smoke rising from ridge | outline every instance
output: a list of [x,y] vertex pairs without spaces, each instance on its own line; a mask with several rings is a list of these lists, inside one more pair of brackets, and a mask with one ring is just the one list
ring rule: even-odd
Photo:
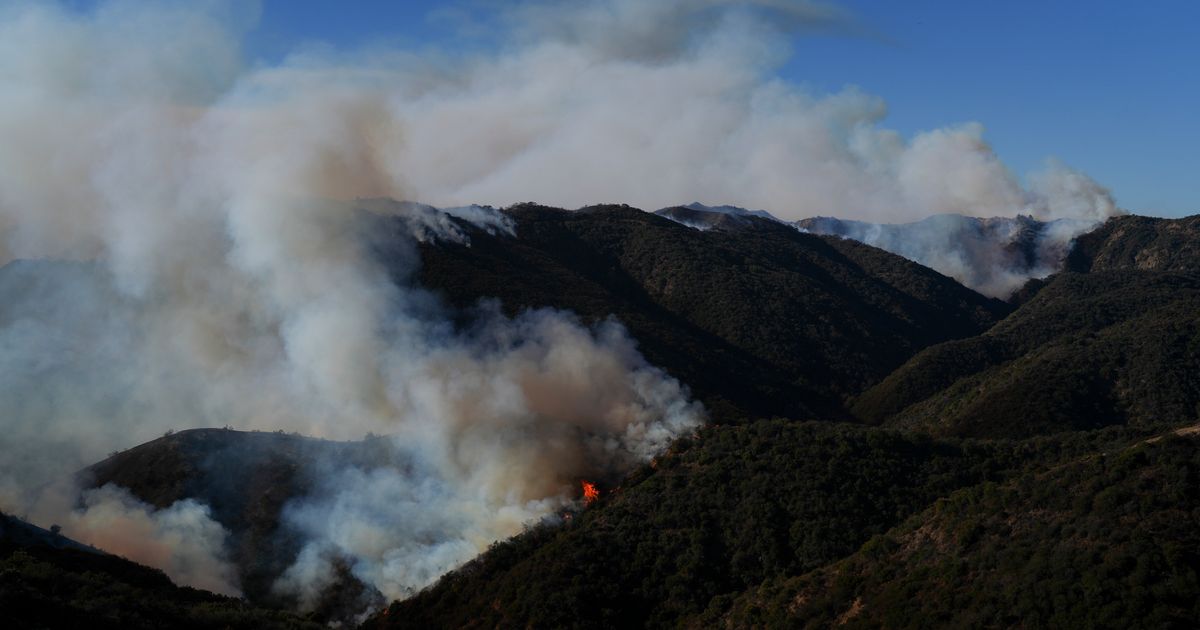
[[[1109,195],[1080,173],[1054,168],[1027,190],[1006,170],[971,123],[904,138],[882,127],[884,102],[853,89],[821,96],[769,77],[771,68],[786,56],[786,41],[764,16],[793,29],[855,29],[842,13],[814,2],[612,1],[584,5],[524,4],[507,15],[521,27],[493,54],[433,63],[399,51],[301,52],[276,65],[248,63],[240,49],[247,26],[231,5],[110,1],[83,15],[47,2],[0,6],[0,259],[11,262],[0,277],[0,395],[8,407],[0,428],[0,506],[42,515],[41,485],[117,449],[190,425],[282,430],[338,439],[386,432],[410,459],[409,474],[334,469],[317,496],[293,506],[287,516],[307,537],[303,553],[278,586],[306,601],[329,577],[331,557],[350,557],[353,573],[390,596],[401,596],[573,498],[578,475],[627,470],[703,420],[681,385],[644,361],[619,325],[585,328],[564,312],[540,311],[509,319],[492,310],[467,332],[455,331],[438,300],[416,287],[397,285],[367,252],[360,209],[386,214],[410,231],[388,254],[414,269],[416,239],[460,237],[448,217],[399,204],[355,202],[362,197],[408,198],[448,206],[533,200],[571,207],[612,199],[651,208],[696,198],[760,207],[790,219],[822,213],[861,218],[915,218],[934,212],[1103,218],[1114,211]],[[476,209],[470,219],[497,228],[504,220]],[[159,520],[173,516],[126,504],[123,510]]]
[[[467,335],[454,332],[437,301],[417,288],[396,285],[367,252],[357,196],[406,196],[392,154],[404,146],[389,92],[348,69],[238,68],[235,37],[211,15],[146,4],[117,3],[85,19],[42,4],[8,9],[0,22],[1,70],[18,88],[0,95],[1,162],[0,209],[8,258],[71,258],[79,263],[19,262],[6,267],[3,388],[13,408],[5,418],[4,506],[59,520],[85,540],[114,542],[88,522],[170,522],[185,512],[204,532],[221,528],[191,506],[157,512],[118,501],[53,514],[40,485],[114,449],[146,440],[180,424],[292,430],[323,437],[357,438],[370,431],[392,434],[405,451],[419,453],[423,465],[388,481],[416,498],[403,504],[441,522],[435,533],[396,512],[402,505],[375,506],[388,523],[389,543],[349,548],[352,569],[390,597],[400,596],[573,499],[577,477],[627,469],[697,425],[703,416],[678,383],[644,362],[620,326],[585,329],[567,314],[545,310],[512,320],[493,314]],[[457,238],[452,221],[411,206],[375,204],[413,232],[390,246],[391,266],[416,265],[415,238]],[[184,545],[166,558],[152,535],[121,542],[119,552],[154,563],[184,582],[229,585],[217,575],[205,583],[177,567],[199,566]],[[334,484],[325,490],[331,514],[344,513],[360,488]],[[300,592],[321,575],[296,569],[280,587]],[[315,553],[346,539],[307,530]],[[396,578],[371,568],[376,563],[424,568]],[[308,515],[322,506],[318,496],[294,512]],[[67,456],[48,461],[43,455],[56,449]],[[354,477],[336,469],[330,479]],[[434,498],[418,489],[436,485]]]
[[[853,219],[898,222],[945,212],[987,217],[1031,214],[1039,218],[1105,218],[1117,211],[1108,191],[1065,165],[1050,164],[1024,188],[983,139],[983,125],[966,122],[906,138],[882,126],[887,109],[883,100],[852,87],[824,96],[771,77],[771,72],[787,55],[786,30],[858,30],[850,18],[822,4],[778,1],[744,3],[676,0],[660,3],[614,0],[584,5],[535,3],[515,10],[526,34],[525,45],[464,65],[451,81],[435,82],[403,107],[409,152],[400,157],[421,199],[440,206],[477,202],[506,204],[529,199],[569,208],[609,200],[646,208],[668,207],[690,199],[764,209],[787,221],[824,214]],[[742,11],[717,11],[736,4]]]
[[979,218],[956,215],[936,215],[920,221],[900,224],[887,224],[846,221],[830,217],[817,217],[798,221],[793,224],[804,231],[850,238],[900,255],[936,270],[985,295],[1006,299],[1032,278],[1043,278],[1061,269],[1076,236],[1094,228],[1098,222],[1092,219],[1059,219],[1043,222],[1028,216]]

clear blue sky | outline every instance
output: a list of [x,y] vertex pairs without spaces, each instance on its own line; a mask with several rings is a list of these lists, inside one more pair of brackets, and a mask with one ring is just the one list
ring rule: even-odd
[[[976,121],[985,124],[988,139],[1018,176],[1038,169],[1046,157],[1057,157],[1111,188],[1121,206],[1143,214],[1178,216],[1200,212],[1200,2],[1184,0],[1145,2],[1098,0],[910,0],[845,0],[838,2],[875,36],[806,35],[795,38],[793,59],[779,71],[784,78],[828,92],[853,84],[886,100],[890,110],[885,125],[907,134],[959,122]],[[378,42],[408,48],[472,46],[455,11],[486,23],[487,13],[476,9],[498,0],[358,0],[351,2],[311,0],[264,0],[258,26],[248,35],[250,55],[273,60],[300,46],[323,43],[345,49]]]

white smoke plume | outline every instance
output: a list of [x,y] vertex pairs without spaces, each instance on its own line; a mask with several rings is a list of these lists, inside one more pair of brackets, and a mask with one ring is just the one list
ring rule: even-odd
[[[6,266],[1,386],[8,406],[4,419],[4,504],[19,511],[45,511],[40,485],[114,449],[156,437],[168,428],[209,425],[291,430],[331,438],[358,438],[368,431],[392,434],[425,465],[385,480],[410,502],[375,507],[391,538],[373,545],[357,537],[311,530],[313,549],[338,544],[352,555],[356,572],[389,595],[408,592],[575,498],[579,476],[607,474],[645,459],[703,419],[677,382],[645,363],[619,325],[587,330],[568,315],[547,310],[510,320],[494,314],[468,334],[455,334],[433,297],[414,287],[397,286],[363,250],[357,207],[404,214],[414,237],[458,238],[452,222],[422,206],[352,202],[364,196],[405,197],[407,189],[397,155],[406,150],[399,99],[406,88],[399,75],[344,67],[295,65],[249,70],[238,61],[237,36],[219,14],[171,5],[114,2],[85,17],[46,4],[6,6],[0,17],[0,73],[11,88],[0,94],[0,215],[7,258],[25,259]],[[202,508],[186,504],[153,514],[133,504],[91,503],[70,531],[203,584],[160,552],[168,533],[129,540],[101,536],[100,524],[135,522],[146,532],[169,520],[168,532]],[[367,503],[380,484],[325,487],[333,515]],[[506,223],[476,207],[455,212],[500,230]],[[349,518],[327,524],[365,532],[370,521],[352,509]],[[414,245],[393,243],[392,256],[416,262]],[[435,542],[419,523],[440,522]],[[295,507],[299,516],[323,508],[315,502]],[[75,512],[66,507],[53,520],[68,521]],[[350,479],[351,472],[335,471],[329,479]],[[412,567],[396,576],[397,559]],[[413,520],[400,510],[426,513]],[[207,585],[227,584],[216,574]]]
[[[1053,165],[1024,188],[983,138],[983,125],[969,122],[905,137],[880,125],[888,111],[883,100],[852,87],[824,96],[771,77],[771,72],[788,54],[780,28],[857,30],[849,18],[826,5],[781,0],[753,2],[612,0],[578,5],[536,3],[516,9],[526,44],[463,66],[451,81],[434,82],[408,100],[402,112],[408,148],[399,158],[422,199],[441,206],[477,202],[507,204],[531,198],[569,208],[608,199],[646,208],[668,207],[691,199],[763,209],[786,220],[822,215],[861,220],[903,222],[941,213],[987,216],[1087,217],[1102,220],[1116,211],[1110,195],[1084,175]],[[741,11],[718,11],[733,4]]]
[[[1076,237],[1095,228],[1106,219],[1120,213],[1108,190],[1081,173],[1053,160],[1049,160],[1044,171],[1033,176],[1031,189],[1014,198],[1014,207],[1020,207],[1021,216],[1011,216],[1003,211],[986,218],[965,216],[953,206],[944,208],[945,213],[906,223],[875,223],[824,217],[802,219],[795,224],[805,231],[847,237],[893,252],[936,270],[985,295],[1005,299],[1031,279],[1043,278],[1060,270]],[[948,163],[934,168],[952,172],[961,165]]]
[[1043,222],[1028,216],[980,218],[944,213],[911,223],[889,224],[847,221],[831,217],[817,217],[794,222],[801,231],[850,238],[900,255],[954,278],[964,285],[988,296],[1006,299],[1032,278],[1043,278],[1061,269],[1075,237],[1095,227],[1098,222],[1092,219],[1059,219]]
[[240,595],[235,569],[226,557],[225,542],[228,532],[212,518],[208,507],[190,499],[181,500],[163,509],[157,509],[139,500],[124,489],[110,485],[87,490],[79,497],[65,484],[57,484],[42,495],[37,517],[51,517],[61,528],[62,534],[75,540],[143,564],[161,569],[176,583],[227,595]]
[[677,383],[643,361],[621,326],[610,322],[590,332],[565,313],[547,310],[528,312],[513,320],[507,319],[493,306],[469,335],[433,350],[423,365],[412,365],[408,356],[397,355],[391,395],[408,409],[409,422],[395,428],[396,462],[403,462],[403,473],[392,469],[341,469],[330,463],[313,498],[291,506],[284,519],[307,540],[297,562],[275,587],[280,592],[298,595],[302,604],[312,604],[331,575],[332,558],[348,558],[352,574],[392,598],[405,597],[489,545],[563,506],[563,499],[576,493],[579,478],[612,477],[663,450],[673,438],[694,429],[701,413]]
[[992,217],[1030,216],[1043,221],[1058,221],[1039,245],[1045,256],[1029,264],[1009,254],[1014,242],[964,243],[954,225],[931,223],[909,231],[919,242],[867,241],[939,270],[990,296],[1006,297],[1027,280],[1057,271],[1074,237],[1119,212],[1110,192],[1078,171],[1051,160],[1023,186],[985,140],[983,125],[969,121],[905,138],[882,125],[887,109],[883,100],[851,87],[826,96],[771,78],[771,71],[786,54],[785,39],[756,16],[785,31],[821,29],[868,36],[849,16],[824,4],[778,1],[747,2],[614,0],[583,5],[535,3],[512,10],[525,44],[496,57],[467,64],[452,84],[439,84],[404,107],[409,146],[422,148],[401,157],[422,198],[441,205],[482,201],[505,204],[531,198],[569,208],[608,199],[647,208],[668,207],[692,198],[765,210],[786,221],[826,215],[879,223],[908,223],[940,214]]
[[[436,299],[416,287],[396,285],[364,252],[356,218],[358,207],[404,215],[414,238],[456,238],[450,219],[414,206],[356,203],[357,198],[418,199],[439,205],[504,204],[529,199],[570,207],[612,199],[654,209],[686,199],[730,200],[792,218],[821,214],[893,220],[936,212],[1105,216],[1112,200],[1082,175],[1054,173],[1028,191],[1002,166],[974,124],[937,130],[907,140],[881,126],[884,102],[854,89],[821,96],[770,77],[771,69],[786,56],[786,34],[811,28],[857,32],[852,20],[822,3],[781,0],[748,2],[607,0],[575,6],[531,2],[509,10],[510,36],[488,54],[430,60],[401,51],[298,52],[279,64],[251,63],[240,49],[254,17],[237,3],[166,3],[114,0],[82,13],[48,1],[0,4],[0,261],[12,261],[0,275],[0,429],[0,506],[18,511],[35,503],[42,484],[117,449],[189,426],[281,429],[330,438],[357,438],[370,431],[393,435],[415,462],[404,475],[337,469],[319,498],[293,506],[288,516],[311,540],[278,588],[301,595],[328,578],[329,554],[349,555],[355,573],[389,595],[408,593],[521,525],[571,500],[578,475],[610,471],[644,459],[703,418],[678,383],[644,362],[619,326],[586,329],[562,312],[544,311],[509,320],[494,313],[468,334],[453,331]],[[503,219],[474,208],[458,214],[506,230]],[[415,248],[407,237],[396,255],[416,266]]]

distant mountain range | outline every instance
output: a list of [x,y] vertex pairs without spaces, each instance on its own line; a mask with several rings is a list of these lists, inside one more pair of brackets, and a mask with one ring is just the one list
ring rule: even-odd
[[710,217],[739,221],[737,230],[700,231],[627,206],[599,206],[570,211],[528,204],[505,210],[514,223],[516,236],[489,233],[464,222],[470,244],[439,241],[421,244],[420,284],[443,294],[452,305],[466,309],[482,297],[498,298],[508,312],[546,306],[570,310],[590,322],[613,316],[628,328],[648,360],[686,383],[718,418],[777,415],[798,418],[848,418],[844,400],[882,378],[918,350],[941,341],[978,334],[1009,312],[1008,304],[981,296],[945,277],[895,255],[848,240],[805,234],[783,224],[752,215],[709,213]]
[[[1122,216],[1066,241],[1076,224],[942,216],[890,227],[816,217],[793,224],[734,207],[679,206],[652,213],[613,204],[568,210],[522,203],[500,211],[477,206],[431,217],[451,224],[460,238],[422,240],[417,281],[451,309],[455,326],[470,327],[481,300],[497,300],[508,314],[542,306],[572,311],[585,324],[614,318],[627,328],[647,359],[684,383],[709,411],[710,424],[627,477],[606,482],[600,499],[564,521],[531,526],[408,600],[388,604],[346,571],[306,619],[348,622],[366,606],[377,610],[367,628],[454,627],[1060,626],[1185,627],[1200,624],[1200,448],[1194,428],[1200,417],[1200,217],[1174,220]],[[335,443],[291,435],[210,429],[182,431],[119,453],[82,471],[84,486],[118,485],[157,508],[187,497],[203,501],[230,534],[229,548],[246,596],[271,623],[301,622],[273,609],[292,605],[269,588],[300,548],[279,517],[290,501],[313,491],[328,460],[368,470],[397,465],[386,437]],[[2,583],[51,607],[77,612],[86,605],[54,585],[78,583],[88,563],[41,557],[50,570],[14,554],[34,543],[7,543]],[[362,202],[379,263],[397,275],[409,268],[387,244],[394,201]],[[959,260],[976,283],[1006,291],[1007,302],[980,293],[916,261],[923,256]],[[123,603],[193,601],[154,578]],[[200,627],[216,627],[190,603],[176,611]],[[40,263],[30,261],[0,269],[0,278]]]
[[711,207],[693,203],[688,205],[658,210],[657,214],[698,229],[731,229],[750,225],[748,217],[763,218],[790,225],[804,232],[848,238],[894,253],[950,276],[966,286],[989,296],[1007,298],[1030,279],[1041,278],[1061,269],[1074,238],[1098,225],[1095,221],[1071,219],[1041,221],[1028,216],[981,218],[958,215],[935,215],[919,221],[899,224],[888,224],[838,219],[833,217],[815,217],[787,223],[764,211],[753,211],[731,206]]
[[[890,627],[1048,625],[1186,626],[1198,623],[1200,494],[1190,482],[1200,471],[1195,425],[1200,404],[1200,304],[1197,300],[1197,219],[1167,220],[1120,216],[1081,240],[1069,257],[1072,271],[1029,283],[1013,297],[1012,311],[984,333],[931,346],[849,401],[852,415],[875,428],[760,420],[737,426],[712,426],[624,482],[620,489],[566,527],[536,529],[493,550],[414,598],[395,604],[369,621],[369,627],[482,627],[516,625],[571,627],[722,627],[859,625]],[[660,211],[681,223],[704,227],[699,233],[753,239],[772,231],[765,221],[740,213],[679,208]],[[1005,222],[935,218],[959,226],[1027,226],[1030,235],[1046,228],[1022,219]]]

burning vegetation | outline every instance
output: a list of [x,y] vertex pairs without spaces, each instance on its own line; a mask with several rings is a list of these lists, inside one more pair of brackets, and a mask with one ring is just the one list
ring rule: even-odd
[[586,480],[581,480],[582,493],[585,506],[590,505],[600,497],[600,491],[595,484]]

